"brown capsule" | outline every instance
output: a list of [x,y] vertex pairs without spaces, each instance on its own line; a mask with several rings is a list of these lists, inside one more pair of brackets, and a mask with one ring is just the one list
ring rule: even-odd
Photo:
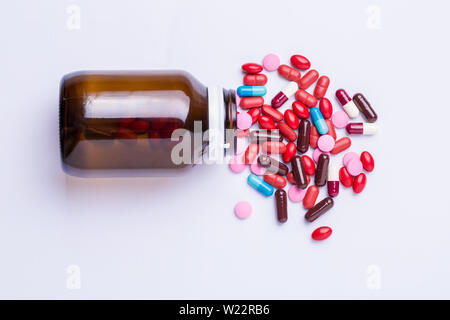
[[279,130],[255,130],[250,132],[249,136],[251,144],[252,143],[256,143],[261,144],[267,141],[280,141],[280,143],[283,139],[282,135],[279,132]]
[[302,159],[300,156],[294,156],[291,160],[291,164],[292,170],[296,184],[299,188],[304,189],[306,189],[308,185],[308,181],[306,172],[305,171]]
[[377,118],[377,115],[366,98],[360,93],[358,93],[353,96],[353,101],[354,103],[362,114],[366,118],[367,122],[371,123],[376,122]]
[[315,184],[320,187],[325,185],[327,181],[328,169],[328,167],[330,159],[328,155],[326,154],[321,154],[319,157],[317,167],[315,174]]
[[334,203],[333,199],[331,197],[327,197],[316,204],[313,208],[309,209],[305,215],[305,219],[309,222],[312,222],[325,213],[330,209],[333,207]]
[[297,148],[297,149],[300,153],[304,153],[308,151],[310,143],[311,124],[308,120],[304,119],[301,119],[298,131]]
[[272,158],[266,155],[260,155],[258,158],[258,162],[261,167],[266,168],[268,172],[283,176],[287,175],[289,168],[284,164],[275,159]]
[[286,191],[282,189],[278,189],[275,193],[276,204],[277,210],[277,217],[279,222],[283,223],[287,221],[287,196]]

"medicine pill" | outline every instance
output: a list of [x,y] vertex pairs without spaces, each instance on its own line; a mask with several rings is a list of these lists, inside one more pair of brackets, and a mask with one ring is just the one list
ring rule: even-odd
[[287,125],[288,123],[289,127],[295,130],[299,127],[299,120],[297,116],[295,114],[293,110],[289,109],[286,109],[284,115],[284,119]]
[[277,188],[281,189],[285,187],[287,183],[286,179],[283,177],[282,176],[271,173],[265,173],[264,176],[264,181],[276,188]]
[[247,166],[243,161],[242,158],[242,156],[235,155],[230,159],[229,166],[230,170],[236,173],[239,173],[245,170]]
[[260,155],[258,158],[258,163],[261,167],[266,168],[266,171],[272,173],[279,175],[284,176],[288,174],[289,168],[283,163],[282,163],[275,159],[270,157],[267,155]]
[[292,105],[293,110],[297,117],[301,119],[307,119],[310,117],[310,113],[308,108],[303,104],[299,101],[294,101]]
[[267,116],[271,118],[273,121],[278,122],[283,120],[283,114],[279,111],[278,110],[271,107],[270,105],[264,104],[261,109],[262,113]]
[[329,86],[330,82],[330,80],[326,75],[322,76],[317,80],[316,88],[315,86],[314,92],[314,96],[318,99],[322,99],[325,95]]
[[249,86],[245,85],[237,88],[237,94],[241,97],[248,97],[263,96],[266,94],[267,90],[265,86]]
[[365,187],[366,185],[366,180],[367,182],[366,176],[364,173],[360,173],[360,174],[356,176],[353,182],[353,191],[356,193],[361,193]]
[[359,111],[358,109],[352,100],[348,95],[345,90],[341,89],[340,89],[336,91],[336,96],[337,98],[344,110],[350,118],[355,118],[359,115]]
[[365,151],[361,153],[360,159],[362,163],[364,170],[366,170],[368,172],[372,172],[374,169],[375,164],[374,159],[370,153],[366,151]]
[[283,154],[282,158],[285,163],[286,163],[290,162],[293,157],[295,156],[296,152],[296,147],[294,143],[293,142],[289,142],[286,146],[286,150]]
[[319,132],[318,132],[316,127],[313,125],[311,126],[310,141],[310,146],[315,149],[316,147],[317,149],[317,143],[318,139],[320,136]]
[[276,204],[277,212],[277,218],[280,223],[282,223],[286,222],[288,218],[287,213],[287,196],[286,191],[282,190],[283,189],[278,189],[275,193]]
[[262,145],[263,152],[271,154],[283,154],[286,150],[286,146],[283,142],[277,141],[265,141]]
[[239,113],[237,116],[236,124],[238,129],[245,130],[249,128],[252,124],[252,116],[247,113]]
[[278,66],[278,72],[280,75],[288,80],[297,82],[300,80],[301,76],[301,72],[287,65],[283,65],[285,64]]
[[326,135],[322,135],[318,140],[318,148],[323,152],[328,152],[330,151],[334,148],[335,144],[335,140],[331,135],[327,134]]
[[310,112],[311,118],[317,130],[320,135],[323,135],[328,133],[328,127],[319,109],[320,108],[314,107],[310,109]]
[[303,118],[300,122],[298,131],[297,146],[297,150],[301,153],[305,153],[308,151],[310,143],[311,124],[308,120],[304,119]]
[[313,208],[309,209],[305,215],[305,219],[309,222],[313,222],[314,221],[325,213],[333,207],[334,203],[333,199],[331,197],[327,197],[316,204]]
[[316,98],[312,95],[306,91],[302,89],[299,89],[295,94],[295,98],[302,103],[308,107],[311,108],[316,106],[318,102],[317,98]]
[[313,69],[314,70],[309,70],[298,82],[298,87],[305,90],[311,86],[319,77],[319,75],[318,71]]
[[319,104],[319,108],[322,114],[325,119],[329,119],[331,118],[333,114],[333,110],[331,102],[326,98],[325,97],[321,99]]
[[313,185],[307,189],[305,196],[303,200],[303,205],[305,209],[310,209],[314,207],[316,201],[319,194],[319,189],[317,186]]
[[353,100],[355,104],[367,121],[367,122],[372,123],[376,121],[377,119],[377,115],[366,98],[360,93],[358,93],[353,96]]
[[292,185],[288,190],[288,194],[289,200],[290,200],[295,203],[301,202],[304,198],[306,193],[306,189],[302,189],[295,185]]
[[294,141],[297,139],[297,135],[294,130],[290,127],[284,122],[279,122],[276,127],[280,131],[281,135],[289,141]]
[[321,241],[326,239],[330,237],[332,233],[332,229],[331,228],[326,226],[322,226],[313,231],[312,235],[312,239],[317,241]]
[[346,130],[348,134],[353,134],[372,135],[376,134],[378,129],[376,124],[372,123],[350,123],[346,125]]
[[307,185],[308,185],[307,176],[303,163],[302,158],[299,156],[294,156],[291,160],[291,166],[294,178],[297,186],[302,189],[306,189]]
[[313,159],[317,164],[319,160],[319,156],[322,154],[327,154],[329,156],[332,154],[329,152],[324,152],[319,149],[320,148],[316,148],[313,152],[313,156],[312,154]]
[[259,117],[261,114],[261,110],[258,108],[253,108],[246,112],[251,116],[252,120],[252,125],[256,123],[257,122]]
[[244,163],[247,164],[252,164],[256,158],[259,152],[259,145],[257,144],[250,144],[247,148],[244,154]]
[[263,59],[263,65],[266,70],[270,72],[271,71],[276,71],[280,64],[280,58],[275,54],[267,54]]
[[260,73],[263,69],[264,68],[260,65],[256,63],[246,63],[242,65],[242,70],[247,73],[254,74]]
[[328,155],[326,154],[321,154],[319,157],[317,166],[315,174],[315,185],[319,187],[320,187],[325,185],[327,181],[328,171],[328,167],[330,159]]
[[246,74],[244,77],[243,81],[245,85],[254,86],[263,86],[268,83],[267,82],[268,80],[266,75],[262,74]]
[[362,173],[363,168],[362,163],[359,158],[354,158],[350,160],[349,161],[346,166],[348,173],[355,177],[361,173]]
[[336,197],[339,193],[339,167],[332,163],[330,163],[328,167],[328,180],[327,184],[328,194],[331,197]]
[[316,170],[314,161],[308,156],[306,155],[302,155],[302,159],[305,170],[305,172],[309,175],[314,175]]
[[234,210],[236,216],[241,219],[245,219],[249,217],[251,215],[252,211],[252,207],[249,202],[244,201],[240,201],[242,202],[239,202],[235,205]]
[[292,55],[290,59],[291,64],[298,69],[302,70],[306,70],[310,68],[311,64],[309,60],[305,57],[301,55]]
[[335,144],[334,148],[329,152],[334,155],[337,154],[347,149],[351,146],[351,139],[347,137],[343,137],[335,142]]
[[260,107],[264,104],[264,98],[259,96],[255,97],[245,97],[241,99],[239,103],[240,107],[244,109],[248,109]]
[[298,89],[298,85],[296,82],[292,81],[290,82],[289,82],[287,86],[283,89],[273,98],[271,102],[271,106],[274,108],[278,108],[282,106],[288,99],[296,93]]
[[353,184],[353,180],[354,180],[353,176],[350,175],[345,167],[341,167],[339,171],[339,179],[342,184],[347,188],[352,186]]
[[258,122],[261,128],[269,130],[275,129],[276,127],[275,123],[272,119],[267,116],[262,115],[262,116],[259,117]]
[[249,137],[251,143],[256,143],[261,144],[265,142],[266,141],[278,141],[282,142],[283,138],[279,132],[278,130],[255,130],[250,132]]
[[267,197],[272,195],[274,191],[274,188],[263,180],[262,178],[253,174],[250,174],[247,179],[248,184],[262,194]]

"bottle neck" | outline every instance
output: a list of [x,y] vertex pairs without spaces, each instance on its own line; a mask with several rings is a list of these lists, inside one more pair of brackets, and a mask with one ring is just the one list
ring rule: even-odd
[[215,87],[208,87],[208,102],[209,132],[208,156],[211,161],[222,160],[227,155],[232,155],[235,153],[236,143],[236,126],[237,112],[235,91],[223,89],[224,88],[213,86]]

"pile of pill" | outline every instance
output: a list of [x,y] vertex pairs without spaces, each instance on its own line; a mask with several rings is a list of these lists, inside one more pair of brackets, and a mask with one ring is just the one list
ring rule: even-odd
[[[271,197],[274,193],[277,218],[280,223],[287,222],[287,199],[293,202],[303,202],[303,206],[306,210],[305,219],[309,222],[313,222],[333,207],[334,198],[338,196],[340,184],[358,194],[364,190],[367,180],[365,172],[374,171],[374,159],[368,151],[360,153],[348,152],[344,155],[342,165],[332,161],[332,157],[349,149],[352,143],[349,137],[337,138],[336,129],[344,129],[348,135],[374,135],[377,131],[377,115],[368,101],[360,92],[351,98],[343,88],[336,91],[336,98],[342,108],[334,112],[331,101],[325,97],[331,80],[325,75],[319,76],[319,71],[311,69],[311,63],[306,57],[296,54],[290,58],[290,65],[280,63],[279,56],[270,53],[263,58],[262,65],[257,63],[246,63],[241,66],[244,74],[243,85],[238,87],[236,97],[239,108],[237,117],[238,137],[237,151],[228,166],[234,173],[242,173],[249,165],[251,172],[247,179],[248,184],[266,197]],[[268,77],[261,72],[265,69],[268,73],[277,70],[279,75],[289,81],[283,89],[273,97],[270,105],[265,103],[264,99]],[[242,201],[235,206],[235,215],[243,220],[251,215],[252,207],[248,202]],[[332,229],[326,225],[316,229],[312,234],[313,240],[325,240],[331,235]],[[329,196],[317,202],[319,188],[326,185]],[[288,108],[282,113],[278,109],[286,103],[291,97],[295,97],[292,108]],[[361,112],[366,122],[350,122],[350,119],[358,118]],[[312,158],[305,154],[312,148]],[[248,145],[242,142],[244,136],[248,141]],[[307,91],[315,83],[314,90]],[[289,183],[288,192],[284,190]],[[314,182],[310,185],[312,178]]]

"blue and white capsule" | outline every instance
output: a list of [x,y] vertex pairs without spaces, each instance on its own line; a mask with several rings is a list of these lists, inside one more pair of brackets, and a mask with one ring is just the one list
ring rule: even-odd
[[320,135],[323,135],[327,133],[328,131],[328,127],[322,114],[319,108],[315,107],[314,107],[310,109],[310,115],[312,120]]
[[257,176],[254,174],[250,174],[247,180],[248,184],[254,188],[262,194],[267,197],[272,196],[273,192],[274,192],[274,188],[263,180],[261,177]]
[[245,85],[237,88],[237,94],[241,97],[247,97],[260,96],[264,96],[267,92],[267,90],[265,86],[245,86]]

